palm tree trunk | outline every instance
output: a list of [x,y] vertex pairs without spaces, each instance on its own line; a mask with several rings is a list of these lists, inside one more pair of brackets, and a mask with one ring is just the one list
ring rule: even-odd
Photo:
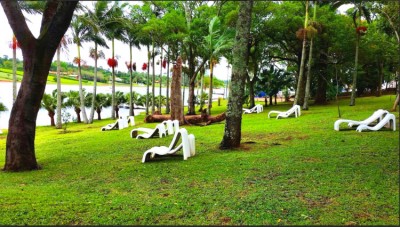
[[350,106],[354,106],[355,104],[356,91],[357,85],[357,79],[358,63],[359,45],[360,35],[357,34],[356,45],[355,62],[355,67],[353,77],[352,91],[351,94]]
[[239,7],[239,15],[236,27],[236,32],[235,43],[233,49],[233,62],[232,67],[231,90],[228,101],[228,108],[226,114],[226,120],[224,134],[223,138],[219,146],[220,149],[229,149],[239,147],[241,138],[241,126],[242,114],[243,100],[246,76],[246,70],[249,58],[249,54],[247,45],[250,34],[251,16],[252,14],[253,0],[241,1]]
[[[111,119],[116,119],[115,114],[115,108],[116,104],[115,95],[115,74],[114,67],[112,67],[112,96],[111,113]],[[112,59],[114,59],[114,38],[112,38]]]
[[17,84],[16,67],[16,47],[17,49],[16,45],[14,49],[14,45],[13,47],[13,103],[14,103],[17,97]]
[[167,85],[166,92],[166,114],[169,114],[170,112],[169,93],[169,65],[170,64],[169,61],[170,51],[168,46],[167,61],[168,61],[167,64],[167,76],[166,87]]
[[155,112],[155,55],[154,42],[152,42],[152,114],[156,113]]
[[309,57],[308,62],[308,66],[306,78],[306,82],[305,95],[304,99],[303,110],[307,110],[309,109],[308,105],[309,107],[310,90],[311,78],[311,70],[312,60],[313,42],[313,38],[311,38],[310,42]]
[[162,65],[163,51],[161,46],[161,51],[160,66],[160,71],[159,84],[160,82],[159,89],[159,110],[161,114],[162,98],[161,100],[162,88]]
[[303,79],[304,75],[304,65],[306,53],[306,42],[307,44],[306,30],[308,22],[308,1],[306,1],[306,8],[305,19],[304,28],[303,39],[302,50],[301,61],[300,65],[299,74],[296,92],[294,101],[294,105],[302,105],[304,101],[304,90],[302,90]]
[[93,92],[91,108],[89,123],[93,123],[95,108],[96,91],[97,89],[97,65],[98,55],[97,48],[97,44],[95,41],[95,46],[94,50],[95,54],[95,59],[94,57],[95,62],[94,69]]
[[62,127],[61,110],[62,106],[62,97],[61,86],[60,63],[60,47],[58,47],[57,50],[57,114],[57,120],[56,127],[57,129],[61,129]]
[[132,86],[133,80],[132,63],[132,45],[130,42],[130,66],[129,70],[130,74],[130,92],[129,109],[129,116],[134,116],[134,110],[133,95]]
[[383,62],[379,62],[378,70],[379,74],[378,90],[377,95],[379,98],[382,94],[382,90],[383,76]]
[[87,124],[88,122],[88,121],[85,109],[85,103],[83,91],[82,82],[81,65],[80,47],[78,44],[78,54],[79,62],[78,66],[79,76],[79,88],[80,102],[80,106],[82,114],[83,122]]
[[211,115],[212,102],[213,86],[213,82],[212,84],[213,78],[213,61],[211,57],[210,59],[210,76],[209,93],[208,101],[207,114],[210,115]]
[[150,47],[151,46],[147,45],[148,56],[147,61],[147,82],[146,99],[146,116],[150,115],[149,114],[149,91],[150,75]]

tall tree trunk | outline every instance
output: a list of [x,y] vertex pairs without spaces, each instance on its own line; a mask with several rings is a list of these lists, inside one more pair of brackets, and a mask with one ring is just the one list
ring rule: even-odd
[[[116,119],[115,112],[116,101],[115,92],[115,71],[113,66],[112,68],[112,92],[111,109],[111,119]],[[114,54],[114,38],[112,38],[112,59],[115,59]]]
[[62,127],[61,111],[62,107],[62,97],[61,86],[60,63],[60,48],[62,47],[58,47],[57,50],[57,111],[56,109],[57,117],[56,115],[57,120],[56,127],[57,129],[61,129]]
[[147,61],[147,75],[146,80],[147,78],[146,95],[146,116],[149,115],[149,91],[150,75],[150,47],[151,46],[147,45],[148,56]]
[[170,112],[170,106],[169,99],[170,101],[169,92],[170,87],[169,82],[169,72],[170,62],[169,60],[170,56],[170,52],[169,47],[168,45],[167,61],[167,73],[166,90],[166,114],[169,114]]
[[377,95],[379,98],[382,94],[382,90],[383,76],[383,62],[379,62],[378,73],[379,71],[379,75],[378,88]]
[[133,74],[132,65],[133,67],[132,58],[132,45],[130,42],[130,67],[129,71],[130,75],[130,86],[129,93],[130,91],[129,108],[129,116],[135,116],[134,111],[133,94],[132,88],[133,78]]
[[306,56],[306,45],[307,41],[306,30],[308,23],[308,7],[309,3],[310,2],[306,1],[306,8],[305,19],[303,37],[302,50],[301,61],[300,65],[298,81],[295,97],[294,101],[294,105],[303,105],[304,101],[304,92],[305,94],[303,87],[304,67],[304,64]]
[[250,104],[250,108],[253,108],[255,105],[254,88],[254,80],[255,74],[253,77],[253,81],[250,77],[248,73],[247,74],[246,79],[247,77],[247,83],[249,91],[249,98]]
[[155,54],[154,45],[154,41],[152,41],[152,114],[156,113],[155,112]]
[[[398,84],[397,86],[397,95],[393,105],[391,111],[396,111],[397,107],[399,106],[400,94],[400,87]],[[400,63],[399,61],[399,65],[397,67],[396,76],[399,82],[400,80]],[[398,60],[400,61],[400,59]]]
[[239,15],[236,27],[236,31],[235,44],[233,48],[233,62],[232,67],[231,90],[231,95],[229,96],[224,135],[219,147],[221,149],[229,149],[239,147],[241,138],[241,129],[242,111],[244,91],[246,75],[246,71],[249,55],[247,44],[249,40],[253,0],[241,1],[239,4]]
[[173,68],[171,86],[171,119],[174,120],[178,120],[180,123],[180,125],[184,123],[183,111],[182,96],[181,88],[182,68],[182,60],[180,56],[177,59],[176,64]]
[[200,92],[200,99],[199,97],[200,102],[200,106],[199,111],[202,112],[204,103],[203,97],[204,89],[204,71],[202,68],[200,71],[201,82],[200,89],[201,89]]
[[309,56],[308,63],[308,67],[306,75],[306,80],[305,95],[304,99],[303,110],[308,110],[309,108],[309,101],[311,93],[310,91],[311,81],[311,77],[312,59],[313,43],[313,39],[312,37],[310,41]]
[[207,114],[210,115],[211,115],[212,102],[213,88],[213,68],[214,66],[213,59],[210,59],[210,79],[209,90],[208,101]]
[[360,35],[358,34],[357,33],[356,44],[355,62],[355,66],[353,76],[352,90],[351,95],[350,106],[354,106],[355,104],[356,93],[357,87],[357,82],[358,64],[359,47]]
[[98,120],[101,120],[101,108],[99,107],[95,109],[97,110],[96,111],[98,116]]
[[16,51],[17,47],[16,44],[14,48],[14,46],[12,46],[13,50],[13,70],[12,68],[13,72],[13,103],[14,103],[17,97],[17,79],[16,70],[17,66],[16,59]]
[[83,121],[86,125],[88,122],[88,121],[85,108],[84,91],[83,92],[82,81],[81,64],[80,47],[78,44],[78,54],[79,62],[78,66],[79,78],[79,89],[80,103],[80,107],[82,114]]
[[161,50],[160,65],[160,71],[159,84],[160,82],[159,89],[159,110],[161,114],[162,100],[161,96],[162,92],[162,67],[163,63],[162,65],[163,57],[163,50],[161,46]]
[[98,46],[96,42],[95,41],[95,46],[94,50],[95,54],[94,63],[94,70],[93,87],[93,94],[91,104],[91,110],[89,118],[89,123],[93,123],[95,109],[95,105],[97,90],[97,67],[98,55],[97,48]]
[[35,133],[37,116],[45,89],[47,78],[51,63],[62,37],[68,28],[71,21],[74,10],[78,1],[62,2],[64,1],[47,1],[43,16],[40,34],[37,40],[32,34],[27,25],[24,17],[17,1],[1,1],[2,7],[6,15],[10,25],[20,44],[22,51],[24,66],[24,74],[17,97],[11,110],[6,146],[6,153],[4,171],[19,171],[39,169],[35,154]]

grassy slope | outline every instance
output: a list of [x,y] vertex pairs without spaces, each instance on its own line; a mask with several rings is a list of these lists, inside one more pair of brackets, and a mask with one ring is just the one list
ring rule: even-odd
[[[16,173],[0,172],[0,224],[73,225],[101,224],[120,225],[184,224],[191,225],[273,225],[277,224],[292,225],[339,225],[350,224],[373,225],[399,225],[399,133],[387,130],[361,133],[343,128],[340,132],[333,131],[333,123],[338,119],[336,105],[311,106],[309,111],[303,111],[300,118],[278,119],[267,119],[268,110],[289,110],[290,104],[264,108],[264,113],[244,115],[242,125],[242,148],[230,151],[220,151],[217,147],[223,136],[224,123],[205,126],[183,126],[196,136],[196,155],[183,162],[181,155],[142,164],[141,159],[144,152],[153,146],[168,145],[172,137],[142,140],[130,139],[129,132],[133,127],[117,131],[101,132],[99,128],[114,121],[109,120],[96,121],[93,125],[69,124],[67,133],[48,127],[38,127],[36,138],[36,156],[43,169],[39,171]],[[393,101],[393,96],[358,98],[356,107],[349,107],[347,99],[341,101],[342,118],[358,120],[364,119],[378,108],[389,109]],[[6,135],[2,134],[0,140],[0,165],[4,165]],[[136,117],[136,127],[154,127],[156,123],[144,124],[142,115]],[[214,114],[224,111],[224,107],[214,106]]]

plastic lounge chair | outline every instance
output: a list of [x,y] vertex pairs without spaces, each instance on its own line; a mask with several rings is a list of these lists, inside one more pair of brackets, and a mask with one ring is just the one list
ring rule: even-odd
[[351,127],[363,124],[364,125],[369,125],[374,122],[376,121],[380,121],[382,120],[384,115],[389,113],[388,111],[381,109],[376,110],[371,116],[364,120],[360,121],[351,120],[345,119],[340,119],[334,122],[334,130],[339,131],[339,125],[342,123],[348,123],[348,127],[351,128]]
[[167,134],[169,135],[173,135],[174,133],[174,129],[172,120],[167,120],[162,122],[165,126]]
[[[184,128],[179,129],[181,130],[176,131],[172,140],[169,146],[170,147],[163,146],[159,146],[153,147],[150,149],[144,152],[142,159],[142,163],[143,163],[152,159],[157,155],[168,155],[173,154],[180,150],[181,148],[183,151],[183,159],[186,160],[190,157],[195,155],[195,138],[193,134],[188,135],[188,131]],[[181,142],[179,145],[178,142],[181,138]]]
[[134,116],[129,116],[128,118],[128,122],[130,125],[131,126],[135,126],[135,123]]
[[373,126],[369,126],[368,124],[361,124],[357,127],[356,131],[361,132],[364,130],[378,131],[379,130],[383,127],[388,124],[390,128],[393,128],[393,131],[396,131],[396,118],[394,114],[388,113],[379,121],[379,123]]
[[[131,138],[142,139],[146,139],[156,137],[163,138],[161,137],[166,136],[166,132],[164,124],[160,123],[159,125],[158,123],[154,129],[146,128],[138,128],[131,130]],[[138,132],[145,132],[143,133],[138,135]]]
[[258,113],[263,112],[263,106],[259,104],[255,105],[253,108],[249,109],[243,108],[243,112],[244,110],[243,114]]
[[119,119],[114,123],[108,124],[100,129],[102,130],[100,131],[104,131],[113,130],[119,129],[119,121],[120,123]]
[[119,121],[119,125],[118,125],[120,130],[128,127],[129,126],[127,117],[120,116],[118,120]]
[[294,114],[296,118],[301,115],[300,105],[295,105],[285,112],[283,111],[279,111],[273,110],[268,113],[268,118],[270,118],[270,115],[276,113],[278,114],[276,118],[277,119],[281,118],[280,117],[284,118],[288,118],[290,115]]

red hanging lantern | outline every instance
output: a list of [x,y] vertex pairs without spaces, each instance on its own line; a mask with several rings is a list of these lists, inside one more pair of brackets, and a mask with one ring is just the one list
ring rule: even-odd
[[116,67],[118,64],[117,60],[113,58],[109,58],[107,62],[108,66],[112,68]]
[[81,59],[77,57],[76,56],[73,60],[73,63],[78,65],[79,67],[81,63]]
[[132,67],[130,66],[132,66],[130,62],[128,63],[129,62],[125,62],[126,67],[127,65],[128,70],[131,70]]
[[142,69],[143,71],[147,69],[147,64],[145,63],[143,63]]
[[135,61],[132,65],[132,68],[135,72],[136,70],[136,65]]
[[360,26],[356,28],[356,33],[360,35],[361,36],[365,35],[367,31],[367,27],[363,26]]
[[13,36],[12,41],[9,46],[10,48],[14,50],[21,47],[20,46],[20,45],[15,36]]
[[167,62],[165,58],[162,63],[162,66],[165,70]]

